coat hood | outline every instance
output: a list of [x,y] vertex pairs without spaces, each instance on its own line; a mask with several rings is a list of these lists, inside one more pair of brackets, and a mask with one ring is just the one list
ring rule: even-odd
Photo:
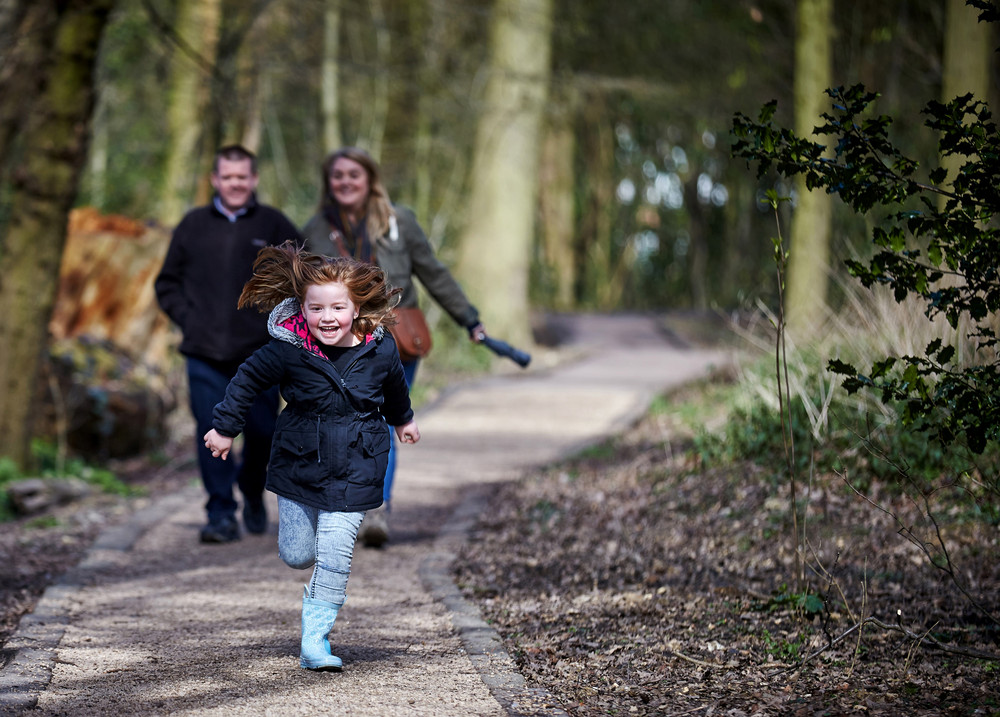
[[[267,324],[269,334],[275,338],[302,347],[306,337],[292,327],[290,320],[301,314],[301,305],[295,297],[289,297],[277,305],[269,314]],[[303,319],[302,324],[306,325]]]

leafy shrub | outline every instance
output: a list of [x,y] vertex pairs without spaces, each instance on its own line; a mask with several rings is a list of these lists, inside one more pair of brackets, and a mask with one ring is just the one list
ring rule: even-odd
[[786,177],[802,174],[809,189],[834,193],[861,215],[882,207],[892,213],[882,221],[877,219],[871,237],[876,252],[869,261],[847,260],[848,269],[865,287],[888,286],[897,302],[915,296],[923,305],[927,319],[944,318],[953,329],[966,320],[975,348],[975,359],[957,366],[958,348],[940,339],[929,342],[917,353],[879,357],[866,372],[839,358],[830,359],[830,369],[847,377],[844,384],[850,393],[869,388],[886,404],[898,409],[902,422],[944,444],[965,443],[975,453],[985,452],[988,442],[1000,439],[1000,357],[996,315],[1000,308],[1000,233],[995,220],[1000,211],[1000,135],[987,106],[968,94],[945,104],[933,100],[924,107],[925,125],[939,137],[939,155],[960,157],[962,165],[952,178],[943,166],[925,171],[888,139],[893,118],[870,111],[878,96],[857,85],[828,89],[833,104],[814,133],[830,139],[830,147],[800,137],[773,123],[776,103],[767,103],[755,121],[739,113],[734,120],[734,155],[757,163],[759,176],[772,169]]

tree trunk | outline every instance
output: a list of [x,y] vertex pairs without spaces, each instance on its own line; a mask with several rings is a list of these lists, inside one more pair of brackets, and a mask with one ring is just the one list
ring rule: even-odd
[[[264,105],[262,84],[262,73],[255,64],[251,46],[241,46],[237,63],[237,85],[241,91],[241,96],[246,106],[245,115],[240,118],[242,121],[229,132],[222,135],[239,137],[241,144],[252,152],[258,155],[264,131],[264,123],[263,119]],[[213,158],[216,147],[211,147]]]
[[436,138],[434,132],[436,114],[440,112],[440,106],[445,70],[446,49],[457,33],[449,33],[448,9],[439,3],[421,3],[425,18],[416,24],[418,41],[423,47],[418,75],[417,111],[414,123],[413,158],[410,169],[413,177],[413,185],[411,203],[417,217],[424,221],[432,216],[432,192],[435,176],[435,164],[440,158],[440,148],[436,146]]
[[372,81],[373,85],[368,108],[368,125],[364,146],[376,161],[380,163],[388,116],[390,87],[389,81],[391,62],[391,38],[387,25],[386,15],[381,0],[368,0],[372,17],[372,23],[375,36],[376,66]]
[[497,0],[492,21],[490,71],[486,89],[485,106],[477,127],[468,216],[460,247],[459,271],[490,331],[525,345],[531,340],[528,318],[528,276],[534,236],[541,123],[548,94],[553,0]]
[[[38,94],[22,96],[21,101],[29,107],[23,128],[23,157],[12,180],[12,212],[0,258],[0,334],[4,341],[4,351],[0,355],[0,453],[24,468],[28,464],[33,410],[40,367],[48,345],[47,326],[55,298],[69,211],[74,200],[85,159],[94,100],[94,73],[99,43],[115,0],[79,0],[56,4],[56,27],[51,43],[44,45],[46,61],[41,71],[44,80]],[[43,35],[35,39],[45,43]]]
[[3,47],[10,47],[16,35],[16,29],[20,23],[20,19],[28,8],[28,3],[24,0],[0,0],[0,41]]
[[574,248],[576,232],[574,212],[575,184],[574,162],[576,145],[573,121],[576,105],[573,93],[550,105],[547,129],[542,147],[540,200],[541,233],[545,267],[550,274],[553,286],[553,306],[558,310],[567,311],[575,307],[576,266]]
[[[832,202],[824,191],[812,192],[807,189],[804,178],[800,175],[795,181],[797,204],[792,219],[787,282],[784,310],[789,327],[794,335],[805,336],[818,329],[826,307],[827,288],[829,281],[829,251]],[[833,0],[799,0],[797,4],[797,31],[796,35],[794,96],[795,108],[795,130],[798,136],[811,137],[814,129],[820,122],[820,113],[826,109],[825,92],[831,82],[833,7]]]
[[697,311],[704,311],[709,307],[708,270],[708,235],[709,229],[706,208],[699,199],[697,185],[697,176],[684,183],[684,201],[688,217],[687,225],[689,240],[686,269],[688,278],[691,306]]
[[175,48],[171,62],[169,86],[167,97],[169,144],[160,214],[160,219],[167,227],[176,224],[191,204],[198,177],[203,173],[198,160],[201,156],[199,149],[205,112],[210,98],[211,72],[216,60],[219,35],[221,0],[182,0],[178,3],[176,26],[177,35],[183,44]]
[[271,77],[271,70],[263,69],[260,76],[264,125],[265,132],[271,154],[271,161],[276,181],[268,193],[269,202],[273,202],[275,206],[281,206],[285,203],[288,193],[287,188],[293,185],[292,174],[292,167],[288,157],[288,152],[280,116],[276,109],[278,93],[274,91],[274,82]]
[[288,12],[280,12],[285,5],[264,0],[241,4],[230,0],[222,5],[221,12],[226,22],[219,26],[217,43],[213,59],[197,57],[196,61],[211,77],[208,107],[202,119],[203,131],[201,139],[200,165],[194,202],[196,206],[207,202],[213,191],[206,169],[210,167],[216,150],[220,145],[238,142],[254,153],[259,153],[264,131],[262,87],[265,69],[272,66],[262,48],[267,45],[271,37],[287,37]]
[[989,65],[992,54],[990,24],[978,21],[978,10],[968,6],[964,0],[948,0],[947,5],[942,84],[942,102],[948,102],[957,97],[971,92],[981,101],[988,101],[990,92]]
[[612,236],[613,217],[618,208],[615,193],[615,141],[611,120],[606,114],[604,94],[593,92],[586,94],[582,105],[585,110],[585,121],[589,128],[583,153],[586,165],[582,175],[581,195],[585,198],[579,230],[578,266],[582,267],[583,278],[580,293],[587,303],[601,309],[614,308],[621,295],[621,286],[613,280],[617,272]]
[[[0,15],[0,46],[3,50],[0,65],[0,98],[24,98],[34,96],[44,79],[40,75],[57,26],[56,11],[51,2],[30,2],[24,0],[3,3]],[[0,177],[5,177],[13,162],[12,153],[13,141],[21,132],[31,104],[21,101],[0,101]]]
[[[978,23],[978,11],[966,5],[965,0],[947,0],[941,101],[947,103],[960,96],[971,93],[980,101],[989,102],[991,85],[989,75],[989,64],[993,51],[989,23]],[[941,158],[941,163],[948,171],[949,178],[954,178],[961,166],[968,158],[952,155]],[[942,196],[939,202],[944,203],[947,198]]]
[[90,204],[99,209],[103,209],[106,201],[107,193],[107,174],[110,143],[110,136],[108,124],[108,109],[109,103],[106,97],[107,89],[97,94],[93,113],[88,172]]
[[339,118],[339,68],[341,0],[326,0],[324,7],[324,43],[323,48],[321,97],[325,153],[330,153],[342,146],[342,136]]

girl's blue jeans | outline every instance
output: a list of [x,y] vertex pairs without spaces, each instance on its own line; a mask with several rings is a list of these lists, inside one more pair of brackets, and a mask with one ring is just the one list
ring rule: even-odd
[[[390,448],[387,467],[385,476],[383,494],[384,506],[386,510],[390,510],[390,505],[396,462],[397,443],[394,429],[390,425],[389,429],[390,437]],[[408,388],[412,386],[415,376],[419,360],[402,362],[405,378]]]
[[289,499],[278,496],[279,518],[278,546],[281,559],[291,567],[298,569],[314,568],[308,587],[308,597],[341,605],[346,600],[346,590],[357,534],[365,512],[329,512],[306,506]]

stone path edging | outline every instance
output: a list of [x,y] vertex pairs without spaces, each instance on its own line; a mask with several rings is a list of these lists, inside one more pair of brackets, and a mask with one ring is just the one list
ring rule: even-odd
[[[103,530],[79,565],[65,574],[44,592],[33,612],[24,616],[7,646],[16,655],[0,672],[0,714],[16,714],[34,707],[40,694],[50,682],[57,649],[68,622],[67,596],[88,582],[88,574],[104,565],[108,551],[128,552],[145,531],[201,495],[200,486],[193,485],[159,500],[132,515],[129,521]],[[426,589],[448,609],[452,624],[472,662],[492,694],[510,715],[519,715],[518,702],[525,697],[551,704],[548,714],[558,717],[567,714],[554,706],[555,702],[545,690],[527,687],[524,679],[517,671],[496,630],[483,620],[479,608],[464,598],[452,579],[450,571],[458,547],[467,537],[477,517],[487,506],[494,486],[476,486],[471,488],[435,541],[433,551],[422,560],[419,572]]]
[[68,571],[47,588],[31,613],[24,615],[4,650],[14,652],[14,657],[0,672],[0,714],[15,714],[35,706],[39,695],[50,682],[57,648],[64,634],[69,618],[67,599],[73,592],[89,582],[91,573],[104,566],[108,552],[124,553],[131,550],[137,540],[151,527],[174,513],[182,506],[201,497],[201,486],[192,485],[166,496],[137,511],[125,522],[103,530],[77,566]]

